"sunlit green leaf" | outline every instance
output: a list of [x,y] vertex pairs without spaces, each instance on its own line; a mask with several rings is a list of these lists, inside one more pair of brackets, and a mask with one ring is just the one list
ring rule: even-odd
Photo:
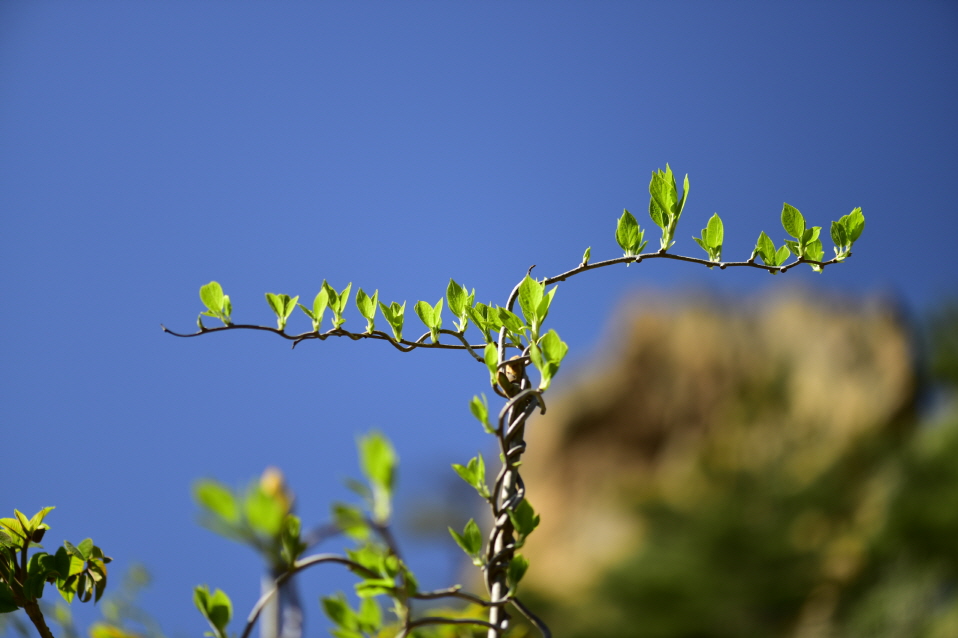
[[507,577],[510,593],[514,595],[519,583],[522,579],[527,571],[529,566],[529,560],[522,555],[517,553],[514,556],[507,569]]
[[228,523],[236,523],[239,519],[239,507],[232,491],[222,484],[214,480],[208,479],[202,479],[195,482],[193,488],[193,497],[199,504]]
[[708,246],[714,249],[721,248],[724,241],[724,224],[716,212],[708,221],[705,231],[705,239]]
[[803,234],[805,230],[805,221],[803,216],[797,209],[784,202],[781,217],[781,221],[784,228],[788,234],[798,240],[802,240]]

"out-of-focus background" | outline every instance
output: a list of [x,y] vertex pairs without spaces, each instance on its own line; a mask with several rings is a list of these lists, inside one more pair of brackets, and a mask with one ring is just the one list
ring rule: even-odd
[[[404,355],[381,343],[308,342],[294,350],[271,334],[231,333],[178,341],[158,329],[190,330],[200,309],[198,287],[214,279],[224,284],[239,322],[273,323],[263,292],[315,295],[323,279],[410,303],[407,333],[415,333],[414,301],[439,299],[450,276],[476,290],[478,300],[500,304],[532,263],[540,277],[568,270],[591,244],[593,260],[618,256],[614,220],[628,207],[646,228],[649,174],[667,162],[692,185],[674,252],[700,254],[692,239],[715,211],[725,220],[725,257],[746,260],[761,230],[782,243],[779,213],[785,200],[822,227],[860,205],[868,222],[851,260],[818,276],[805,268],[774,277],[753,269],[718,271],[664,260],[586,274],[560,285],[549,322],[571,346],[545,415],[531,426],[526,486],[544,521],[526,548],[533,563],[523,590],[563,636],[718,637],[944,637],[958,635],[958,418],[955,406],[954,176],[958,173],[958,10],[953,3],[341,3],[78,3],[5,1],[0,6],[0,364],[2,372],[0,513],[57,505],[49,519],[54,540],[91,537],[113,557],[111,579],[142,562],[153,579],[136,603],[170,636],[194,635],[205,627],[190,598],[196,583],[225,588],[243,615],[256,599],[262,567],[254,554],[199,527],[189,488],[201,476],[242,487],[272,464],[284,470],[305,523],[321,524],[332,501],[351,499],[342,479],[357,475],[355,436],[376,427],[392,438],[401,458],[397,532],[425,588],[464,580],[461,556],[443,526],[477,514],[478,499],[462,491],[448,465],[493,449],[466,409],[470,396],[487,390],[487,372],[462,353],[422,351]],[[316,596],[352,586],[346,573],[307,573],[301,583],[310,637],[325,633]],[[81,632],[100,612],[75,602],[71,610]],[[308,330],[306,316],[295,315],[289,328]],[[354,308],[345,327],[363,328]]]

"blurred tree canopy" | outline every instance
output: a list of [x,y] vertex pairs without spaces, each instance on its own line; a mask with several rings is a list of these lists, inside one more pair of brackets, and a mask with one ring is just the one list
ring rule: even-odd
[[930,421],[916,409],[928,379],[958,386],[958,306],[948,306],[932,320],[931,376],[917,374],[913,334],[894,306],[879,302],[817,301],[806,295],[787,295],[736,309],[700,299],[673,305],[648,301],[624,309],[615,328],[617,350],[597,360],[535,426],[528,467],[529,498],[544,514],[541,535],[528,549],[534,566],[526,580],[548,608],[546,619],[565,636],[660,638],[944,638],[958,635],[958,419],[953,402]]

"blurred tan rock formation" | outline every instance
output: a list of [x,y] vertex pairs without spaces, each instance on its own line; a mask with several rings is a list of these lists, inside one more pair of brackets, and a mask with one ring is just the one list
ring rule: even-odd
[[[642,294],[621,308],[603,354],[549,401],[549,412],[530,427],[524,473],[531,503],[543,514],[541,526],[524,550],[534,566],[523,583],[561,602],[582,594],[620,557],[642,548],[643,522],[627,505],[651,496],[677,508],[693,508],[712,497],[714,489],[702,468],[724,468],[776,477],[784,490],[800,488],[826,470],[864,435],[878,428],[889,428],[912,410],[916,384],[908,332],[892,303],[827,299],[795,291],[732,305],[698,298],[656,300]],[[855,523],[838,533],[812,512],[795,521],[793,539],[796,544],[835,544],[835,551],[823,548],[822,570],[838,581],[851,576],[857,569]],[[882,506],[881,489],[864,499],[854,516],[864,527]],[[818,607],[808,609],[809,623],[823,613]]]

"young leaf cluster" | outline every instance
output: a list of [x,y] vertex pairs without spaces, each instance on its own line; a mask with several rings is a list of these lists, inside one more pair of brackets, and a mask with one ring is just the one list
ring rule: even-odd
[[466,524],[461,534],[449,526],[449,532],[456,542],[469,557],[474,565],[478,566],[482,566],[484,562],[482,554],[482,534],[478,525],[471,517]]
[[835,244],[834,251],[836,256],[836,260],[841,261],[848,257],[851,253],[851,248],[854,243],[861,235],[863,231],[865,223],[864,217],[860,208],[855,208],[849,214],[842,217],[836,222],[832,221],[830,233],[832,239]]
[[201,313],[197,320],[198,325],[201,330],[203,329],[201,316],[208,316],[219,319],[227,326],[231,325],[232,307],[229,296],[224,294],[221,285],[214,281],[200,287],[200,297],[207,310]]
[[714,213],[701,233],[701,238],[693,237],[696,242],[708,255],[710,262],[720,262],[724,237],[724,227],[722,221],[717,213]]
[[[648,242],[644,238],[644,230],[641,229],[636,219],[628,210],[624,210],[622,216],[618,219],[615,237],[618,244],[623,250],[625,257],[632,257],[641,254]],[[591,252],[589,247],[583,257],[583,265],[587,264]]]
[[306,547],[300,539],[300,519],[291,512],[294,497],[285,484],[282,474],[276,468],[269,468],[258,481],[243,489],[235,490],[213,479],[202,479],[195,482],[193,488],[193,497],[201,509],[200,523],[220,535],[250,546],[263,555],[273,569],[292,565]]
[[539,372],[541,379],[539,388],[542,392],[548,389],[554,376],[558,371],[562,361],[568,352],[568,345],[560,339],[559,335],[553,330],[549,330],[543,337],[538,344],[534,343],[530,345],[530,359]]
[[455,472],[469,485],[474,488],[481,497],[488,500],[492,497],[486,482],[485,463],[481,453],[469,461],[465,466],[458,464],[453,464],[452,466]]
[[674,236],[677,224],[684,209],[689,189],[688,174],[684,179],[682,196],[678,197],[677,186],[671,169],[667,163],[665,171],[658,170],[653,173],[649,188],[650,196],[649,213],[654,223],[661,228],[660,250],[665,251],[674,244]]
[[[774,268],[781,268],[790,254],[798,258],[797,263],[808,262],[814,271],[821,273],[824,268],[824,249],[820,238],[821,226],[808,227],[804,217],[798,209],[784,202],[781,217],[782,226],[791,239],[785,239],[783,247],[777,248],[764,230],[759,237],[752,255],[762,258],[763,263]],[[850,255],[851,246],[860,236],[864,228],[864,218],[860,208],[856,208],[848,215],[843,216],[838,222],[832,222],[831,236],[836,245],[834,262],[840,262]],[[777,270],[771,270],[772,274],[776,274]]]
[[548,315],[549,310],[558,286],[553,286],[547,293],[544,283],[534,280],[527,274],[520,285],[518,299],[520,307],[531,334],[531,342],[539,341],[539,333],[543,323]]
[[43,596],[45,584],[54,584],[64,601],[71,602],[75,596],[83,603],[93,599],[96,603],[102,596],[107,584],[107,564],[112,561],[89,538],[75,545],[67,541],[53,554],[41,551],[29,554],[31,548],[42,549],[41,542],[50,527],[43,520],[54,507],[45,507],[29,518],[18,510],[14,510],[14,518],[0,518],[0,613],[7,613],[23,608],[43,636],[47,636],[37,602]]
[[229,638],[226,629],[232,617],[233,609],[231,600],[222,590],[218,589],[211,593],[207,585],[195,586],[193,599],[194,604],[208,622],[212,630],[211,632],[205,632],[204,636],[210,636],[216,638]]
[[337,638],[361,638],[378,633],[382,625],[382,615],[380,607],[375,598],[362,598],[357,610],[351,608],[345,595],[341,592],[333,596],[322,597],[321,602],[324,612],[336,626],[330,633]]

